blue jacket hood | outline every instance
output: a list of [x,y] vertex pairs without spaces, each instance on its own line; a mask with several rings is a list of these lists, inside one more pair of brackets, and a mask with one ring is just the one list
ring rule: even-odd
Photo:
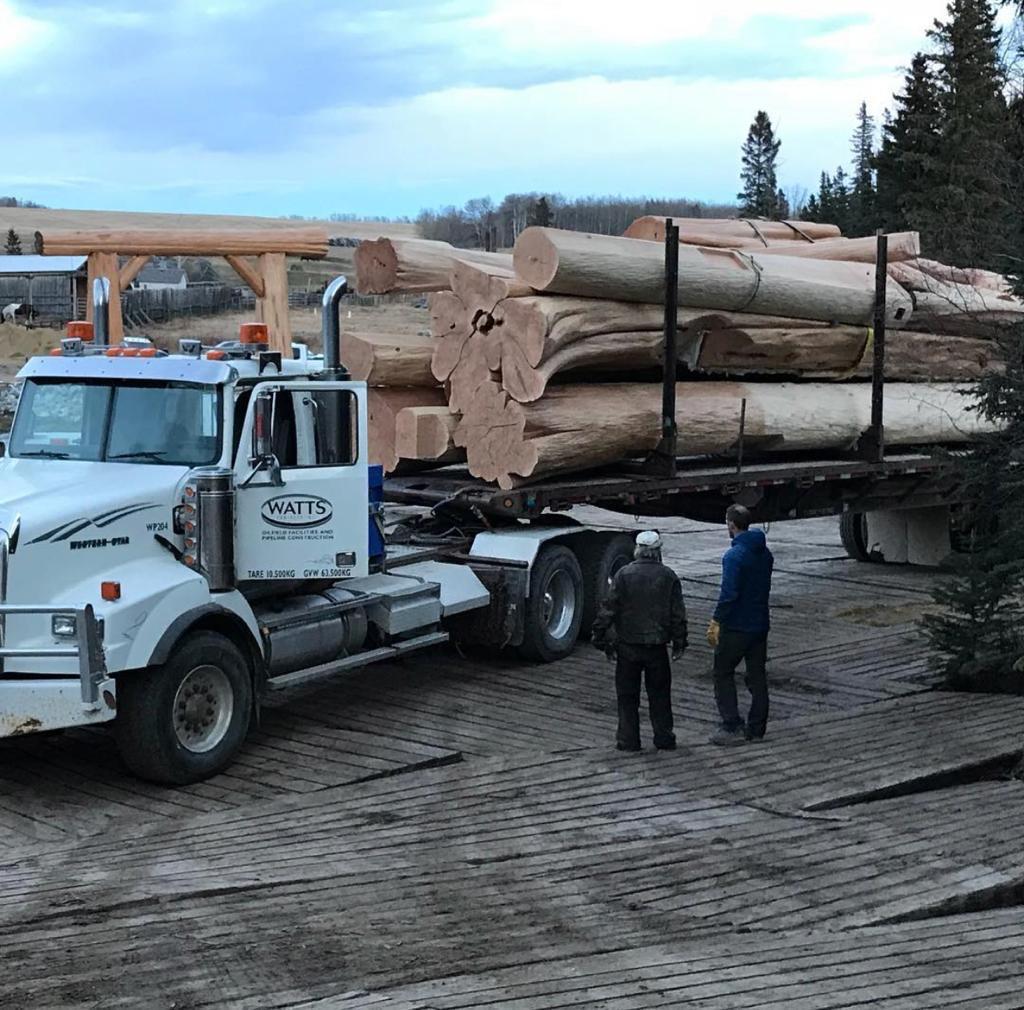
[[749,529],[739,533],[733,538],[733,544],[741,546],[743,549],[758,553],[763,552],[767,549],[767,545],[765,533],[759,529]]

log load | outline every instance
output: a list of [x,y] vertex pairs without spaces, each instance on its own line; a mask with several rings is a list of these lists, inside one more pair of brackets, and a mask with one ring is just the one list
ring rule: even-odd
[[437,341],[428,335],[404,334],[357,334],[345,333],[342,342],[341,358],[352,379],[364,381],[370,386],[411,387],[436,387],[437,383],[430,368]]
[[[841,230],[837,225],[800,221],[779,222],[751,219],[723,219],[673,218],[673,223],[679,227],[680,241],[686,244],[717,246],[730,239],[763,248],[777,242],[810,242],[841,237]],[[666,217],[647,215],[634,220],[624,233],[625,237],[664,242]]]
[[396,426],[398,413],[406,408],[423,406],[444,407],[445,397],[441,388],[372,388],[368,390],[367,399],[368,429],[368,463],[382,465],[386,473],[396,472],[399,466],[400,457],[396,449]]
[[511,269],[511,257],[506,253],[490,253],[477,250],[456,248],[445,242],[412,239],[402,240],[381,237],[375,240],[361,242],[354,253],[357,292],[364,294],[383,294],[396,291],[413,293],[438,291],[448,289],[450,285],[449,279],[454,261],[459,259],[478,264]]
[[[797,259],[783,256],[762,257],[738,251],[681,246],[679,260],[679,303],[685,306],[868,325],[872,320],[874,303],[874,269],[868,264]],[[538,291],[657,304],[664,301],[664,255],[657,243],[531,226],[520,235],[512,255],[517,276]],[[887,316],[891,326],[906,325],[913,309],[910,296],[892,279],[887,289]]]
[[[661,385],[616,384],[555,386],[538,402],[526,405],[515,402],[494,382],[482,386],[454,433],[455,444],[466,449],[468,466],[473,475],[508,489],[548,474],[597,467],[653,451],[661,436]],[[849,449],[870,424],[871,386],[866,383],[855,384],[702,382],[677,385],[677,416],[680,454],[690,455],[729,453],[738,441],[741,401],[746,398],[745,445],[758,452]],[[889,446],[965,442],[989,427],[970,407],[974,401],[957,387],[892,383],[885,390],[886,441]]]
[[465,461],[465,451],[454,446],[453,435],[460,419],[445,406],[416,406],[401,409],[396,416],[395,452],[400,459],[428,462],[438,465],[445,465]]
[[92,253],[115,253],[123,255],[170,256],[242,256],[266,254],[280,254],[310,258],[324,258],[328,251],[328,232],[320,227],[221,230],[199,229],[122,229],[39,231],[35,232],[35,252],[41,255],[86,255]]

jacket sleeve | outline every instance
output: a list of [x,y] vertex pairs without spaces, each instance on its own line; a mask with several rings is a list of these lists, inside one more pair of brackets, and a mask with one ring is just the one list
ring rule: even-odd
[[722,566],[723,572],[719,599],[712,618],[720,623],[726,623],[739,596],[740,582],[740,563],[737,551],[731,548],[723,555]]
[[592,628],[591,636],[593,644],[598,648],[602,648],[606,645],[615,641],[615,623],[621,609],[621,588],[618,574],[616,574],[600,607]]
[[679,651],[685,649],[688,643],[688,636],[686,611],[680,582],[677,576],[674,580],[670,596],[670,628],[673,651]]

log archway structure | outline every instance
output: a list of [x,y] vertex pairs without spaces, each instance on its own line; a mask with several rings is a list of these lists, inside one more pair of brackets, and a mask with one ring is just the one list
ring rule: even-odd
[[[256,297],[256,318],[267,325],[271,349],[290,355],[292,338],[288,308],[287,256],[315,259],[325,258],[328,251],[328,233],[320,227],[230,230],[169,229],[36,231],[35,250],[39,255],[87,255],[89,291],[95,278],[108,277],[111,286],[109,331],[111,340],[121,340],[124,334],[120,296],[153,256],[184,256],[223,257]],[[88,303],[87,318],[91,319],[92,306]]]

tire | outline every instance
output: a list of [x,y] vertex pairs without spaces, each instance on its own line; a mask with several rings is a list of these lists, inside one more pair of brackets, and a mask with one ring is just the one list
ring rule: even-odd
[[578,555],[583,576],[584,598],[580,638],[589,640],[593,624],[610,586],[611,580],[620,568],[634,560],[634,539],[627,534],[618,534],[608,537],[598,537],[584,544]]
[[115,726],[120,753],[127,766],[137,776],[157,783],[183,785],[203,780],[223,770],[233,760],[247,736],[253,712],[253,683],[249,665],[239,648],[229,638],[209,630],[186,634],[164,665],[126,675],[118,682],[118,714]]
[[525,622],[524,639],[518,650],[525,658],[541,662],[553,662],[570,654],[576,644],[582,622],[584,593],[583,574],[575,555],[567,547],[552,544],[543,548],[531,574],[531,591],[525,605]]
[[868,552],[867,541],[866,518],[864,513],[846,512],[841,515],[839,521],[839,528],[842,545],[850,558],[861,562],[876,563],[878,559]]

